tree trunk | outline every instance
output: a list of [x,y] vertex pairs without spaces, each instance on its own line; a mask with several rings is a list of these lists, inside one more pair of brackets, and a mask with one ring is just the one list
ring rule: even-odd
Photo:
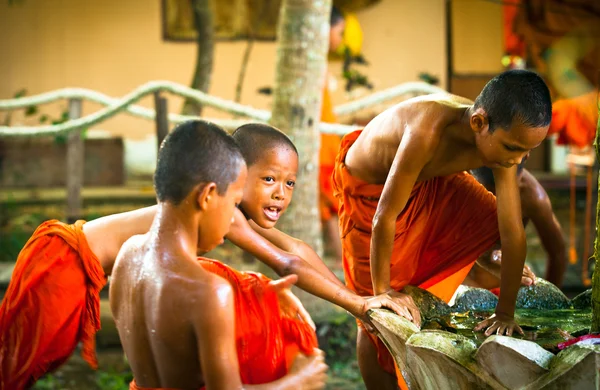
[[[192,7],[194,15],[194,22],[197,33],[197,49],[196,66],[191,86],[193,88],[207,93],[210,86],[213,64],[214,42],[214,38],[213,17],[210,5],[210,0],[190,0],[192,3]],[[202,106],[193,100],[186,99],[181,114],[201,116]]]
[[[592,309],[593,315],[592,320],[591,333],[596,333],[600,332],[600,252],[600,198],[599,196],[596,212],[596,234],[597,234],[594,245],[594,252],[593,257],[595,262],[592,285]],[[599,117],[595,142],[596,156],[598,161],[600,161],[600,115]],[[599,181],[598,185],[600,191],[600,175],[598,176]]]
[[281,221],[280,229],[312,246],[321,256],[322,252],[322,243],[321,228],[318,205],[318,188],[320,136],[318,126],[326,66],[326,56],[328,48],[329,18],[332,0],[283,0],[279,18],[278,32],[275,88],[271,124],[289,135],[298,149],[300,160],[298,176],[293,202]]

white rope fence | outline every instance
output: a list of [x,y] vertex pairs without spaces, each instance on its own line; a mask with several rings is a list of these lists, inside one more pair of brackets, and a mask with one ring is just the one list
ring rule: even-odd
[[[32,137],[63,134],[72,131],[90,127],[99,123],[122,111],[144,119],[155,119],[155,110],[135,105],[137,101],[150,94],[163,91],[194,100],[203,105],[213,107],[232,114],[246,117],[257,122],[268,122],[271,115],[270,111],[258,109],[228,100],[212,96],[180,84],[168,81],[151,81],[137,88],[130,93],[119,99],[113,98],[93,90],[78,88],[66,88],[33,96],[14,99],[0,100],[0,111],[20,109],[35,105],[46,104],[65,99],[78,99],[90,101],[104,105],[102,109],[85,117],[74,119],[55,125],[29,126],[0,126],[0,137]],[[410,82],[384,90],[355,101],[335,107],[334,112],[339,115],[346,115],[376,104],[393,99],[406,94],[423,94],[445,92],[442,89],[423,82]],[[320,132],[326,133],[345,134],[359,127],[337,124],[319,123]],[[249,120],[233,120],[210,118],[202,118],[228,129],[235,129]],[[177,124],[197,117],[169,113],[167,121]]]

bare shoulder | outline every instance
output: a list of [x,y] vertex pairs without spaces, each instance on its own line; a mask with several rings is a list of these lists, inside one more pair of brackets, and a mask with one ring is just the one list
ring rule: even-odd
[[524,169],[521,177],[520,184],[521,199],[525,206],[532,208],[546,206],[550,204],[549,196],[539,181],[528,170]]
[[440,137],[446,127],[460,118],[465,108],[473,103],[469,100],[458,96],[444,93],[421,96],[401,103],[397,106],[397,115],[405,120],[412,134],[423,134],[429,137]]
[[[201,269],[198,276],[193,283],[182,286],[180,293],[186,297],[186,300],[190,306],[188,311],[195,326],[201,328],[215,322],[233,320],[234,290],[228,281],[221,277]],[[202,306],[203,310],[198,310],[199,302]]]
[[[115,262],[113,273],[117,271],[117,269],[125,265],[129,262],[136,258],[136,253],[139,254],[143,253],[142,249],[144,246],[147,236],[146,234],[142,234],[133,236],[126,240],[120,249],[116,257]],[[114,274],[113,277],[114,280]]]

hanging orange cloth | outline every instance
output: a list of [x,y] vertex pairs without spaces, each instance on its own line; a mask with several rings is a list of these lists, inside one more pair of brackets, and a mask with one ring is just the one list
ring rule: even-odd
[[577,97],[557,100],[553,105],[552,110],[552,119],[548,133],[550,135],[558,133],[557,144],[570,145],[580,148],[586,147],[592,144],[595,138],[596,128],[598,121],[598,110],[597,106],[598,90]]
[[[236,344],[242,384],[259,384],[268,383],[281,378],[287,374],[298,352],[310,355],[318,345],[316,334],[310,325],[297,317],[297,313],[294,309],[280,306],[276,292],[268,285],[271,280],[263,275],[255,272],[239,272],[218,261],[204,258],[198,258],[200,263],[204,269],[225,279],[230,283],[234,291]],[[139,387],[133,380],[130,385],[130,390],[149,390],[150,388]]]
[[[396,231],[390,263],[391,271],[391,287],[398,291],[410,284],[426,289],[447,302],[465,278],[476,259],[499,240],[499,236],[495,197],[470,175],[464,172],[416,183],[403,211],[396,220]],[[383,184],[370,184],[351,176],[344,163],[347,152],[362,131],[354,131],[343,138],[334,173],[335,194],[340,202],[340,232],[342,239],[344,272],[347,286],[364,297],[373,294],[370,266],[370,246],[372,222],[383,188]],[[378,349],[379,364],[388,372],[395,373],[393,359],[382,342],[375,336],[368,334]]]
[[84,221],[78,221],[72,225],[68,225],[52,219],[40,225],[19,254],[10,283],[0,307],[0,390],[22,389],[30,386],[43,375],[55,369],[68,359],[79,342],[83,343],[82,356],[93,368],[97,368],[95,349],[95,334],[100,328],[100,291],[106,283],[104,272],[96,256],[91,252],[82,229]]
[[[321,133],[320,164],[320,174],[319,178],[320,188],[320,199],[321,221],[327,221],[338,213],[338,201],[333,195],[333,186],[331,177],[335,166],[335,159],[337,155],[341,141],[341,137],[335,134],[329,134]],[[329,90],[326,86],[323,91],[321,114],[321,122],[330,123],[337,123],[337,118],[334,112]]]

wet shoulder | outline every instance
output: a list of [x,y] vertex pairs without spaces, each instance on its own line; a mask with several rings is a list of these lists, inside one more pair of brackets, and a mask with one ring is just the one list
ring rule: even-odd
[[524,169],[521,178],[519,185],[520,189],[521,200],[525,207],[532,207],[544,205],[550,201],[547,193],[543,187],[535,177],[528,170]]
[[446,93],[435,94],[420,96],[401,103],[397,106],[398,111],[398,115],[414,128],[418,129],[422,129],[426,131],[438,129],[440,130],[459,119],[466,107],[473,103],[470,100]]

